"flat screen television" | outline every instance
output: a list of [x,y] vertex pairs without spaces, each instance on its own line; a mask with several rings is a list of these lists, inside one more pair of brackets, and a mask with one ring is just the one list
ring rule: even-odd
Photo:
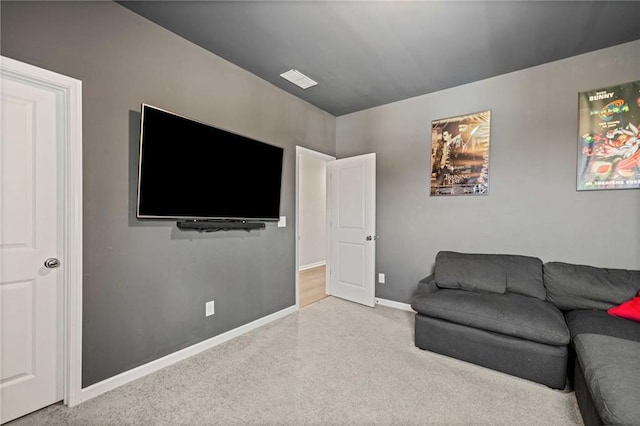
[[145,219],[267,221],[279,219],[283,154],[283,148],[264,143],[180,116],[143,103],[141,114],[141,126],[137,205],[137,218]]

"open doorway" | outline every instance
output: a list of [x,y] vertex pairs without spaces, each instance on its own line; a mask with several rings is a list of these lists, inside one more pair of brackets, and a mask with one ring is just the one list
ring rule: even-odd
[[296,305],[300,308],[316,302],[327,296],[327,272],[329,268],[328,262],[327,235],[327,162],[334,161],[335,157],[298,146],[296,150],[296,284]]

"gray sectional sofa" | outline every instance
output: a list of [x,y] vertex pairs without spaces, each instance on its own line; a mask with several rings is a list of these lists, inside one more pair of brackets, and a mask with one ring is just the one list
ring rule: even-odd
[[609,315],[606,310],[632,299],[640,290],[640,271],[599,268],[555,262],[544,264],[544,281],[549,300],[564,312],[571,335],[571,351],[575,393],[585,424],[590,425],[610,424],[615,425],[640,425],[640,323]]
[[615,270],[555,262],[543,264],[540,259],[527,256],[441,252],[437,254],[434,274],[420,281],[410,304],[415,311],[415,344],[420,348],[439,353],[540,383],[555,389],[564,389],[568,372],[573,379],[575,373],[575,391],[586,424],[640,424],[640,323],[611,316],[605,310],[633,298],[640,290],[640,271]]
[[543,280],[543,262],[537,258],[513,255],[467,254],[450,252],[441,252],[437,254],[434,274],[422,280],[411,302],[412,307],[417,313],[415,319],[415,345],[421,348],[460,359],[560,389],[565,387],[570,334],[563,316],[559,309],[547,301]]

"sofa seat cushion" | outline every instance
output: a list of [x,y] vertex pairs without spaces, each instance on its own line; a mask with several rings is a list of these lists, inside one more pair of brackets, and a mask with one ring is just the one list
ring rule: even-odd
[[462,290],[442,289],[433,293],[422,295],[416,295],[412,300],[412,308],[422,314],[464,325],[536,342],[551,345],[567,345],[571,339],[562,313],[550,303],[534,298],[511,293],[499,294],[472,292]]
[[625,319],[612,316],[605,311],[597,310],[574,310],[566,313],[566,318],[571,337],[573,338],[581,334],[597,334],[640,342],[640,323]]
[[615,337],[593,334],[580,334],[574,339],[574,343],[578,360],[583,370],[586,383],[598,412],[604,424],[628,425],[637,424],[640,418],[639,390],[640,376],[640,343]]
[[435,274],[435,281],[439,287],[498,293],[514,293],[546,300],[546,293],[543,283],[543,264],[540,259],[526,256],[497,254],[473,254],[442,251],[436,255]]

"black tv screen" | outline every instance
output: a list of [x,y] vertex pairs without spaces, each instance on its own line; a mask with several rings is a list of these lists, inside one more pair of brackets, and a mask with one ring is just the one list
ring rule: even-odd
[[186,219],[263,220],[279,220],[283,149],[186,118],[143,103],[141,117],[140,154],[138,183],[137,218]]

